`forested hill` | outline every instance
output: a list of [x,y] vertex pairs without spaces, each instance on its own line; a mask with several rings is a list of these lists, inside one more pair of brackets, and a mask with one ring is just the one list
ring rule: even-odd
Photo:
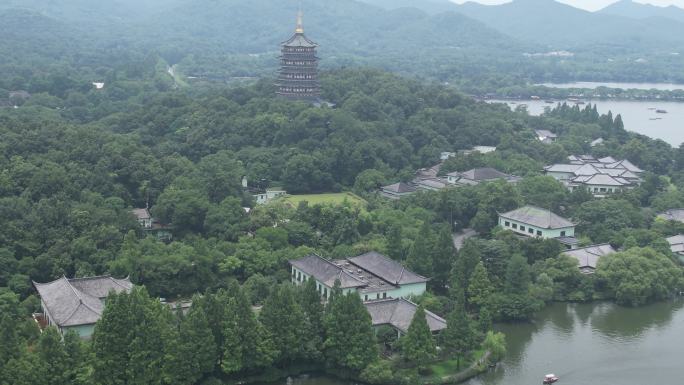
[[632,0],[621,0],[599,11],[600,14],[617,15],[636,19],[657,18],[662,18],[675,20],[684,23],[684,9],[673,5],[666,7],[661,7],[649,4],[638,3]]
[[[435,0],[422,0],[410,8],[405,1],[393,6],[387,0],[368,0],[371,4],[354,0],[303,0],[302,7],[305,11],[304,27],[310,37],[319,43],[323,68],[370,66],[412,76],[458,84],[471,92],[491,92],[512,84],[521,85],[532,82],[584,80],[609,81],[684,81],[683,55],[672,55],[684,47],[684,24],[671,20],[638,20],[620,16],[590,13],[551,1],[519,0],[501,6],[457,5]],[[153,68],[159,55],[169,64],[178,64],[179,73],[222,81],[238,77],[270,76],[276,69],[279,43],[292,33],[298,2],[273,0],[160,0],[99,2],[80,0],[11,0],[0,3],[0,54],[4,59],[0,64],[0,71],[7,75],[0,89],[28,88],[38,74],[59,74],[93,81],[105,77],[108,72],[136,61]],[[570,57],[543,56],[548,51],[570,48],[575,55]]]
[[640,20],[606,14],[589,12],[550,0],[517,0],[498,6],[486,6],[471,2],[459,7],[459,12],[483,22],[501,32],[525,41],[533,41],[559,49],[576,50],[586,50],[591,46],[617,53],[621,49],[631,52],[645,54],[665,49],[671,52],[684,48],[684,24],[668,19],[648,19]]

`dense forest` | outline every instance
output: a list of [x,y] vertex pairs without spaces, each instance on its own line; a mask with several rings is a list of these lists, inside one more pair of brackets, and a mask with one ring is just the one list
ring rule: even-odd
[[[133,317],[153,317],[134,333],[173,333],[156,344],[180,344],[184,322],[205,322],[191,318],[176,320],[152,298],[187,299],[197,294],[222,297],[221,306],[265,306],[274,298],[303,295],[286,288],[290,277],[286,261],[315,252],[327,258],[350,257],[373,249],[398,260],[420,274],[432,277],[429,294],[413,299],[426,309],[446,317],[457,330],[444,335],[473,336],[465,340],[432,341],[419,338],[409,349],[396,341],[383,341],[409,360],[391,364],[384,360],[353,364],[358,358],[342,358],[324,347],[316,359],[299,359],[274,348],[235,364],[223,364],[216,354],[230,347],[215,342],[216,365],[195,370],[193,380],[253,375],[271,363],[285,371],[293,362],[320,365],[372,382],[410,381],[435,356],[434,343],[451,347],[440,354],[464,355],[484,340],[492,320],[527,320],[548,301],[608,298],[633,306],[668,297],[682,282],[682,273],[663,238],[681,232],[682,226],[654,219],[657,211],[684,206],[684,152],[661,141],[625,132],[620,116],[599,115],[594,107],[560,106],[538,118],[500,105],[476,102],[445,86],[424,84],[375,70],[342,70],[322,74],[324,97],[336,105],[335,109],[275,98],[271,79],[264,79],[252,86],[172,88],[173,80],[153,60],[110,72],[105,89],[81,86],[34,94],[19,107],[0,110],[2,143],[0,217],[2,224],[0,286],[3,292],[3,328],[18,347],[1,356],[15,379],[29,372],[49,377],[52,369],[39,368],[41,349],[76,349],[64,357],[90,353],[74,375],[103,384],[111,383],[103,363],[115,347],[103,341],[126,341],[131,361],[151,353],[139,347],[141,341],[104,321],[98,324],[92,345],[54,345],[55,336],[44,332],[39,338],[27,317],[40,308],[30,281],[45,282],[61,276],[125,275],[145,290],[131,294],[131,310],[119,310]],[[522,240],[497,228],[497,214],[526,203],[549,208],[576,221],[582,244],[608,242],[624,251],[600,264],[595,277],[582,275],[570,257],[557,257],[563,248],[554,240]],[[599,200],[580,190],[571,193],[554,179],[540,175],[544,165],[580,153],[628,158],[647,171],[644,183],[634,190]],[[444,172],[488,165],[524,178],[516,185],[498,183],[421,193],[394,203],[377,195],[377,188],[385,183],[411,179],[415,170],[436,163],[440,152],[467,149],[475,145],[494,145],[497,152],[454,157],[443,164]],[[241,186],[242,175],[299,193],[354,191],[363,203],[291,205],[282,200],[258,207]],[[144,235],[129,210],[150,203],[153,215],[173,225],[174,239],[170,244]],[[456,253],[450,233],[467,225],[482,235],[469,241]],[[263,313],[236,321],[277,334]],[[551,129],[562,136],[556,144],[542,144],[533,134],[535,128]],[[158,377],[161,366],[124,374],[126,384],[140,375]],[[606,140],[601,146],[591,147],[588,142],[600,136]],[[187,347],[190,356],[200,355],[195,344]],[[647,265],[653,274],[638,275]],[[177,383],[164,373],[163,383]],[[361,303],[357,295],[348,310]],[[376,357],[377,351],[358,353]]]

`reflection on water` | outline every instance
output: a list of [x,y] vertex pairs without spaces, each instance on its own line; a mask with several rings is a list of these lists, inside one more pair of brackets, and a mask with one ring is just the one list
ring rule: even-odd
[[585,304],[553,304],[538,314],[533,323],[514,325],[497,325],[498,329],[506,333],[509,351],[503,363],[496,369],[468,382],[469,385],[507,385],[540,383],[544,374],[554,372],[560,376],[563,384],[619,385],[640,385],[653,383],[654,378],[659,383],[682,383],[679,372],[681,352],[681,344],[684,340],[684,300],[660,303],[640,308],[625,308],[609,303]]
[[[680,299],[639,308],[625,308],[610,303],[578,304],[559,303],[548,306],[536,316],[533,322],[495,325],[497,329],[507,334],[508,353],[504,361],[499,365],[485,374],[466,383],[468,385],[523,385],[540,384],[543,376],[548,373],[554,373],[561,377],[561,385],[642,385],[666,383],[678,384],[682,383],[680,370],[684,339],[684,300]],[[273,385],[355,385],[354,383],[322,376],[303,376],[281,381]]]

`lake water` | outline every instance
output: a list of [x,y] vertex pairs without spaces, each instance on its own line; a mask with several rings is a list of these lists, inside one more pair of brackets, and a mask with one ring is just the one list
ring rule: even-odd
[[[684,142],[684,103],[668,101],[629,101],[607,100],[586,100],[587,103],[596,104],[599,113],[604,114],[610,111],[615,115],[620,114],[627,130],[664,140],[676,148]],[[554,108],[556,104],[550,104],[542,100],[488,100],[488,102],[494,102],[507,103],[513,110],[522,104],[527,105],[528,114],[539,115],[547,108]],[[655,109],[666,109],[667,114],[656,113]]]
[[[547,307],[530,323],[497,325],[497,329],[507,335],[508,352],[503,362],[488,372],[464,384],[468,385],[525,385],[540,384],[543,376],[548,373],[554,373],[561,378],[558,385],[624,385],[683,384],[681,367],[684,350],[684,300],[679,299],[639,308],[625,308],[610,303],[576,304],[557,303]],[[314,376],[283,381],[275,385],[352,385],[352,382]]]
[[624,89],[630,89],[649,90],[653,89],[663,91],[684,90],[684,84],[651,83],[627,83],[583,82],[572,82],[570,83],[543,83],[538,85],[540,85],[552,88],[563,88],[561,89],[578,88],[595,89],[599,87],[604,87]]

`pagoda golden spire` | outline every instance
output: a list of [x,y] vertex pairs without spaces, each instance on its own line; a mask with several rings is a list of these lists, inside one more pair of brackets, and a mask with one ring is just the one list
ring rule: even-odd
[[302,19],[303,17],[302,10],[298,11],[297,23],[297,27],[296,28],[295,33],[302,33],[304,32]]

